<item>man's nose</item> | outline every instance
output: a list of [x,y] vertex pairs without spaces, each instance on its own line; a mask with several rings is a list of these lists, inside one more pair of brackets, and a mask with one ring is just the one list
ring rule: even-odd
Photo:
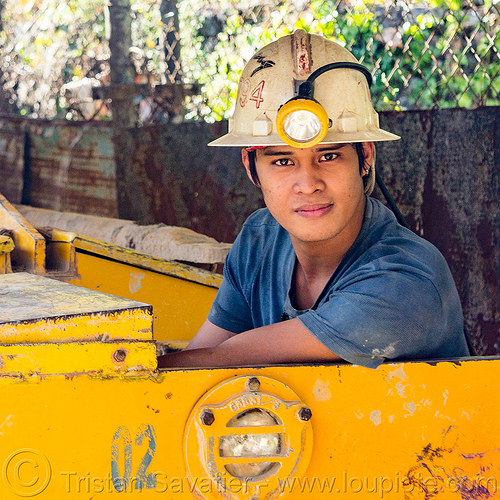
[[308,164],[301,165],[297,172],[297,177],[295,180],[294,189],[296,193],[306,194],[310,194],[323,189],[325,185],[320,173],[318,166],[312,163],[306,163]]

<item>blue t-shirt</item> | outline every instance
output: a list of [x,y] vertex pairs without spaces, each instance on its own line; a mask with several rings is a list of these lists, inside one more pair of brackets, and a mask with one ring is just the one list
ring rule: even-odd
[[312,308],[305,310],[294,309],[292,280],[296,257],[288,232],[280,226],[267,209],[259,209],[247,219],[226,260],[224,278],[208,317],[209,321],[226,330],[237,333],[297,317],[313,335],[334,353],[352,363],[374,368],[386,360],[454,358],[469,355],[463,329],[463,316],[457,291],[448,266],[440,252],[430,243],[398,224],[392,212],[375,199],[367,197],[364,222],[357,238],[333,274]]

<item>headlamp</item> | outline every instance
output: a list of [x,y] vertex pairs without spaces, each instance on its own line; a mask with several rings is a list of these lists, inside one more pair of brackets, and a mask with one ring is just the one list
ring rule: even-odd
[[322,106],[314,99],[297,97],[290,100],[279,109],[277,116],[277,127],[278,133],[283,141],[292,146],[298,148],[306,148],[311,147],[318,143],[323,139],[327,132],[329,123],[328,115]]
[[371,74],[365,67],[357,63],[345,62],[326,64],[314,71],[299,87],[298,96],[294,97],[281,106],[277,114],[276,123],[279,136],[285,143],[297,148],[309,148],[321,142],[325,136],[331,123],[326,112],[319,102],[314,99],[314,80],[327,71],[341,68],[354,69],[362,72],[367,79],[369,87],[372,82]]

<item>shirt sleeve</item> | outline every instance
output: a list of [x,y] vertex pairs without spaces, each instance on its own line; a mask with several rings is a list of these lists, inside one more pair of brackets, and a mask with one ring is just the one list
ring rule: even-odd
[[373,368],[390,359],[424,358],[439,348],[438,344],[443,341],[442,332],[435,330],[436,325],[442,325],[442,307],[440,295],[430,280],[423,276],[391,271],[386,271],[364,277],[360,276],[342,290],[332,291],[323,303],[315,310],[311,310],[298,317],[305,327],[335,354],[352,363]]

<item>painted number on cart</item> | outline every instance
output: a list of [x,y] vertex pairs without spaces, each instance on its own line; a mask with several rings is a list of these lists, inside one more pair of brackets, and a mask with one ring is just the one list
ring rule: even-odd
[[[111,471],[113,487],[118,492],[125,492],[133,481],[136,490],[148,489],[152,489],[156,487],[156,478],[154,474],[148,474],[147,470],[150,465],[155,453],[156,447],[156,438],[154,427],[144,424],[139,427],[136,434],[134,443],[132,442],[131,433],[126,427],[120,426],[114,434],[111,449]],[[132,460],[134,448],[140,455],[140,462],[134,475],[132,468],[132,464],[137,463],[138,457]]]

